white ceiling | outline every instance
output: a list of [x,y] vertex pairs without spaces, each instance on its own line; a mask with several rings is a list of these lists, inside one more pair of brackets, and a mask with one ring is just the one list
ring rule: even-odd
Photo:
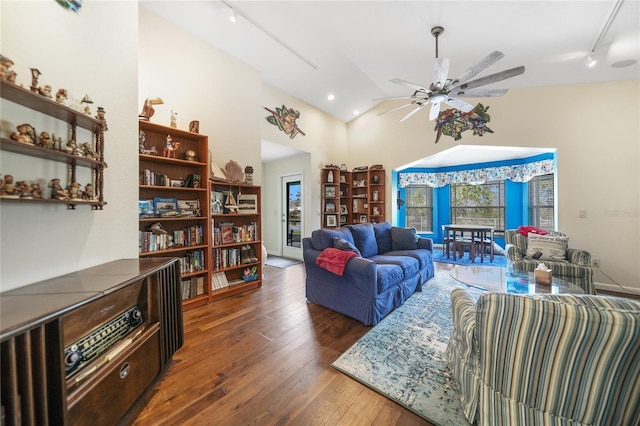
[[[142,5],[258,70],[264,81],[345,122],[377,105],[376,98],[410,95],[411,90],[388,81],[397,78],[429,86],[435,55],[435,41],[429,30],[438,24],[446,29],[439,39],[439,56],[450,58],[450,77],[457,76],[494,50],[502,51],[506,56],[476,77],[523,65],[527,68],[524,74],[486,87],[491,88],[520,88],[604,81],[640,79],[640,0],[623,0],[619,11],[595,50],[599,63],[591,69],[585,66],[584,59],[594,46],[617,2],[609,0],[578,1],[479,1],[226,1],[141,1]],[[229,20],[233,9],[239,14],[236,24]],[[427,119],[428,112],[421,112],[410,119]],[[335,94],[335,101],[327,100],[328,93]],[[405,114],[399,111],[398,120]]]

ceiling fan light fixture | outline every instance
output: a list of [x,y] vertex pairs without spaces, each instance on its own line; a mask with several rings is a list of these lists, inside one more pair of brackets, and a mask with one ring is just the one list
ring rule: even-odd
[[432,103],[436,103],[447,100],[448,98],[448,96],[446,94],[442,93],[438,93],[433,95],[429,98],[429,102]]
[[597,64],[597,60],[593,52],[592,52],[586,56],[584,60],[585,65],[589,68],[591,68],[593,67]]

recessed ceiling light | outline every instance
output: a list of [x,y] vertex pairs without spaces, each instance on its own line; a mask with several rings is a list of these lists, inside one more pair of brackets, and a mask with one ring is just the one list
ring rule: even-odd
[[230,18],[229,18],[232,23],[236,23],[237,21],[237,11],[235,9],[231,9],[231,11]]
[[585,59],[584,61],[585,65],[589,68],[591,68],[596,65],[597,61],[593,53],[590,53]]
[[327,97],[327,98],[329,101],[333,101],[335,99],[335,95],[333,94],[329,94]]

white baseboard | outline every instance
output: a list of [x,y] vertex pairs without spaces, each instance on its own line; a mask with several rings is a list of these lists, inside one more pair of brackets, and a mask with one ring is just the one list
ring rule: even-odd
[[608,292],[624,293],[636,295],[640,295],[640,288],[622,287],[616,284],[607,283],[593,282],[597,290],[610,291]]

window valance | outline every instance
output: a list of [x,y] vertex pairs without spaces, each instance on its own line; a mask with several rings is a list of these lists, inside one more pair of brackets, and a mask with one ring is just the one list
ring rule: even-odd
[[529,163],[516,165],[511,165],[454,171],[440,172],[399,172],[399,187],[403,188],[409,185],[427,185],[432,187],[439,188],[452,183],[459,183],[480,184],[487,181],[508,179],[514,182],[527,182],[536,176],[548,174],[554,172],[554,160],[549,159]]

